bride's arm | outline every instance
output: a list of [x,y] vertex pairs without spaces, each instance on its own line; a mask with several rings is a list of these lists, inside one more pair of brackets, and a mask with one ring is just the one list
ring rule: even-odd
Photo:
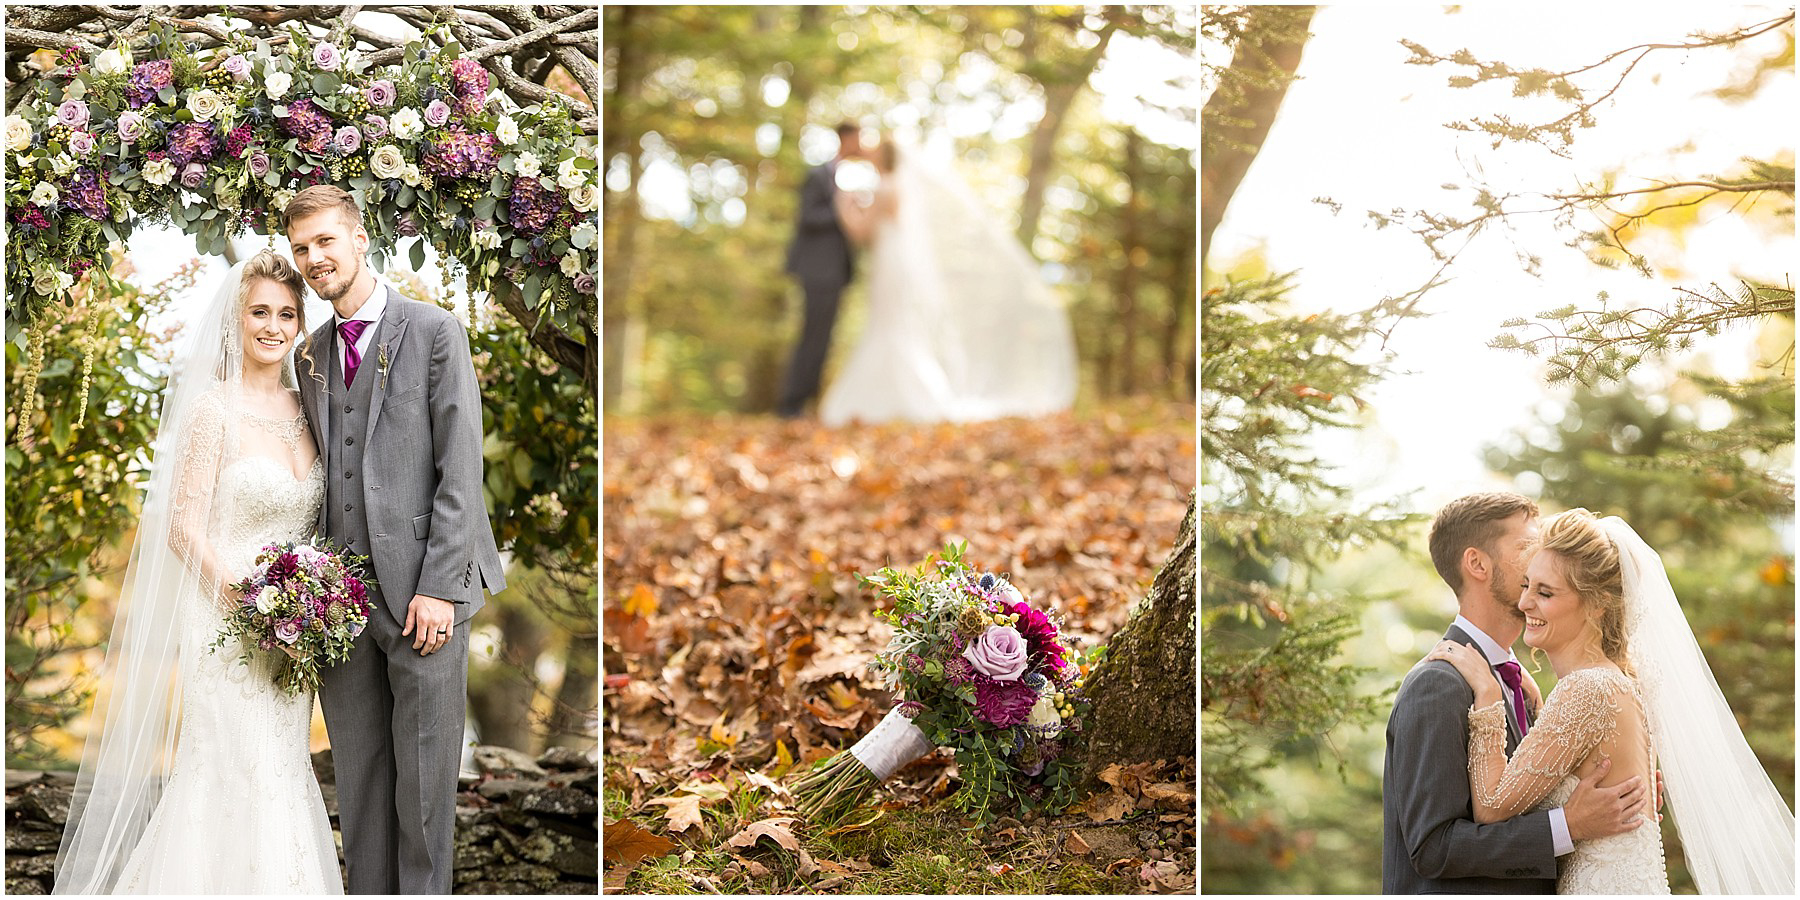
[[1551,693],[1536,724],[1508,760],[1505,754],[1506,726],[1504,700],[1475,708],[1469,712],[1468,768],[1475,821],[1485,824],[1502,821],[1532,809],[1584,760],[1616,726],[1616,714],[1609,685],[1577,673],[1565,678]]
[[169,543],[176,556],[199,579],[203,595],[215,598],[222,607],[229,606],[226,587],[238,579],[226,571],[206,533],[224,445],[223,407],[214,397],[202,400],[180,437],[175,487],[171,498]]

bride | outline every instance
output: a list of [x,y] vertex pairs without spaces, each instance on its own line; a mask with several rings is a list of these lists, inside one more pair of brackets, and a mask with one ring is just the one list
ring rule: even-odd
[[[1525,642],[1548,657],[1558,679],[1538,718],[1509,761],[1505,755],[1505,714],[1498,684],[1477,652],[1454,642],[1441,643],[1427,658],[1451,661],[1477,693],[1469,718],[1469,778],[1477,822],[1486,824],[1566,801],[1578,781],[1605,757],[1614,760],[1606,784],[1663,770],[1670,807],[1690,871],[1701,893],[1794,894],[1794,816],[1749,748],[1697,645],[1657,554],[1619,517],[1596,518],[1585,509],[1573,509],[1545,521],[1533,550],[1519,607],[1526,617]],[[1648,823],[1619,835],[1578,843],[1559,868],[1558,894],[1669,894],[1660,830]]]
[[293,351],[303,327],[304,279],[279,255],[266,250],[233,268],[202,317],[165,390],[149,485],[101,678],[101,686],[57,861],[55,893],[343,893],[333,835],[308,755],[313,697],[290,697],[273,685],[274,662],[264,656],[246,668],[235,644],[209,649],[240,596],[229,586],[244,577],[264,544],[310,536],[324,495],[323,470],[297,397]]
[[866,207],[844,192],[837,195],[839,217],[852,241],[868,246],[868,317],[861,339],[820,402],[820,421],[832,426],[858,421],[961,422],[1052,413],[1070,407],[1076,391],[1077,365],[1066,312],[1038,273],[1036,263],[952,172],[931,167],[919,152],[884,136],[873,157],[881,180]]

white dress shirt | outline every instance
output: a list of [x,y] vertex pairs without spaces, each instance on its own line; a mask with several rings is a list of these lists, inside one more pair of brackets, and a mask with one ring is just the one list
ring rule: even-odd
[[[1517,658],[1509,648],[1502,647],[1490,636],[1463,616],[1458,615],[1453,623],[1472,638],[1489,663],[1491,669],[1506,661],[1518,662]],[[1560,806],[1549,811],[1555,853],[1558,857],[1572,852],[1574,848],[1569,833],[1564,811]],[[1513,709],[1513,692],[1498,676],[1496,669],[1494,673],[1501,686],[1504,699],[1509,709]],[[1521,676],[1528,677],[1523,671],[1521,665]],[[1520,723],[1522,729],[1527,723]]]

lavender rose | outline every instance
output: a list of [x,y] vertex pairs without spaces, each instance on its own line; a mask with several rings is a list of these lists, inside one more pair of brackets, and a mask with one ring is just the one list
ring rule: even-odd
[[574,289],[581,293],[590,295],[595,293],[596,285],[596,281],[593,275],[587,272],[583,272],[576,276],[573,283]]
[[76,129],[85,128],[89,120],[89,110],[87,105],[84,101],[76,100],[68,100],[61,104],[56,111],[56,119],[59,124]]
[[252,176],[262,179],[271,170],[271,161],[269,156],[260,150],[250,156],[248,162],[248,168]]
[[76,131],[70,139],[70,148],[75,154],[85,156],[94,150],[95,145],[94,136],[84,131]]
[[204,164],[197,162],[190,162],[182,171],[180,179],[182,186],[189,189],[198,189],[205,180],[206,168]]
[[357,151],[362,146],[362,135],[358,127],[345,125],[337,130],[334,140],[334,145],[339,152],[346,155]]
[[252,68],[250,61],[245,55],[235,54],[226,59],[220,66],[233,77],[234,81],[241,83],[249,81],[251,76]]
[[120,113],[117,124],[117,132],[122,142],[130,144],[138,140],[144,133],[145,120],[140,114],[130,111]]
[[392,81],[387,79],[381,79],[373,82],[365,89],[364,97],[371,106],[384,109],[391,107],[397,98],[397,91]]
[[285,643],[292,644],[297,640],[303,630],[299,621],[295,620],[284,620],[276,624],[275,629],[276,636]]
[[424,116],[425,122],[432,127],[440,127],[447,121],[452,111],[450,106],[441,100],[434,100],[426,109]]
[[365,137],[370,141],[377,141],[389,135],[389,127],[386,117],[370,114],[364,117],[367,124],[363,126]]
[[962,655],[977,672],[999,681],[1016,681],[1025,670],[1027,663],[1027,646],[1023,637],[1014,628],[1007,626],[988,626],[977,640],[966,647]]
[[325,71],[334,71],[339,68],[341,61],[341,55],[337,47],[329,43],[321,43],[315,49],[313,55],[313,62],[316,67]]

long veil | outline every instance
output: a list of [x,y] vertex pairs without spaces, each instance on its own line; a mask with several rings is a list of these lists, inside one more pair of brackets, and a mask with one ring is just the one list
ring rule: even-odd
[[1078,371],[1069,320],[1060,298],[1043,279],[1036,261],[951,167],[932,163],[918,146],[901,142],[894,172],[899,199],[896,221],[937,315],[930,336],[964,420],[1043,415],[1069,408],[1076,395]]
[[1649,729],[1667,789],[1668,799],[1689,869],[1701,894],[1794,894],[1794,816],[1752,751],[1717,684],[1684,615],[1658,555],[1625,521],[1609,516],[1598,523],[1620,551],[1629,651],[1644,696]]
[[[193,537],[207,526],[212,488],[220,458],[236,446],[233,410],[243,371],[238,288],[246,263],[233,266],[202,313],[184,317],[192,330],[176,360],[164,392],[142,511],[97,686],[95,705],[56,864],[55,894],[111,893],[159,802],[173,762],[180,710],[181,624],[184,603],[206,602],[220,586],[205,578]],[[291,353],[282,377],[288,386],[294,385]]]

